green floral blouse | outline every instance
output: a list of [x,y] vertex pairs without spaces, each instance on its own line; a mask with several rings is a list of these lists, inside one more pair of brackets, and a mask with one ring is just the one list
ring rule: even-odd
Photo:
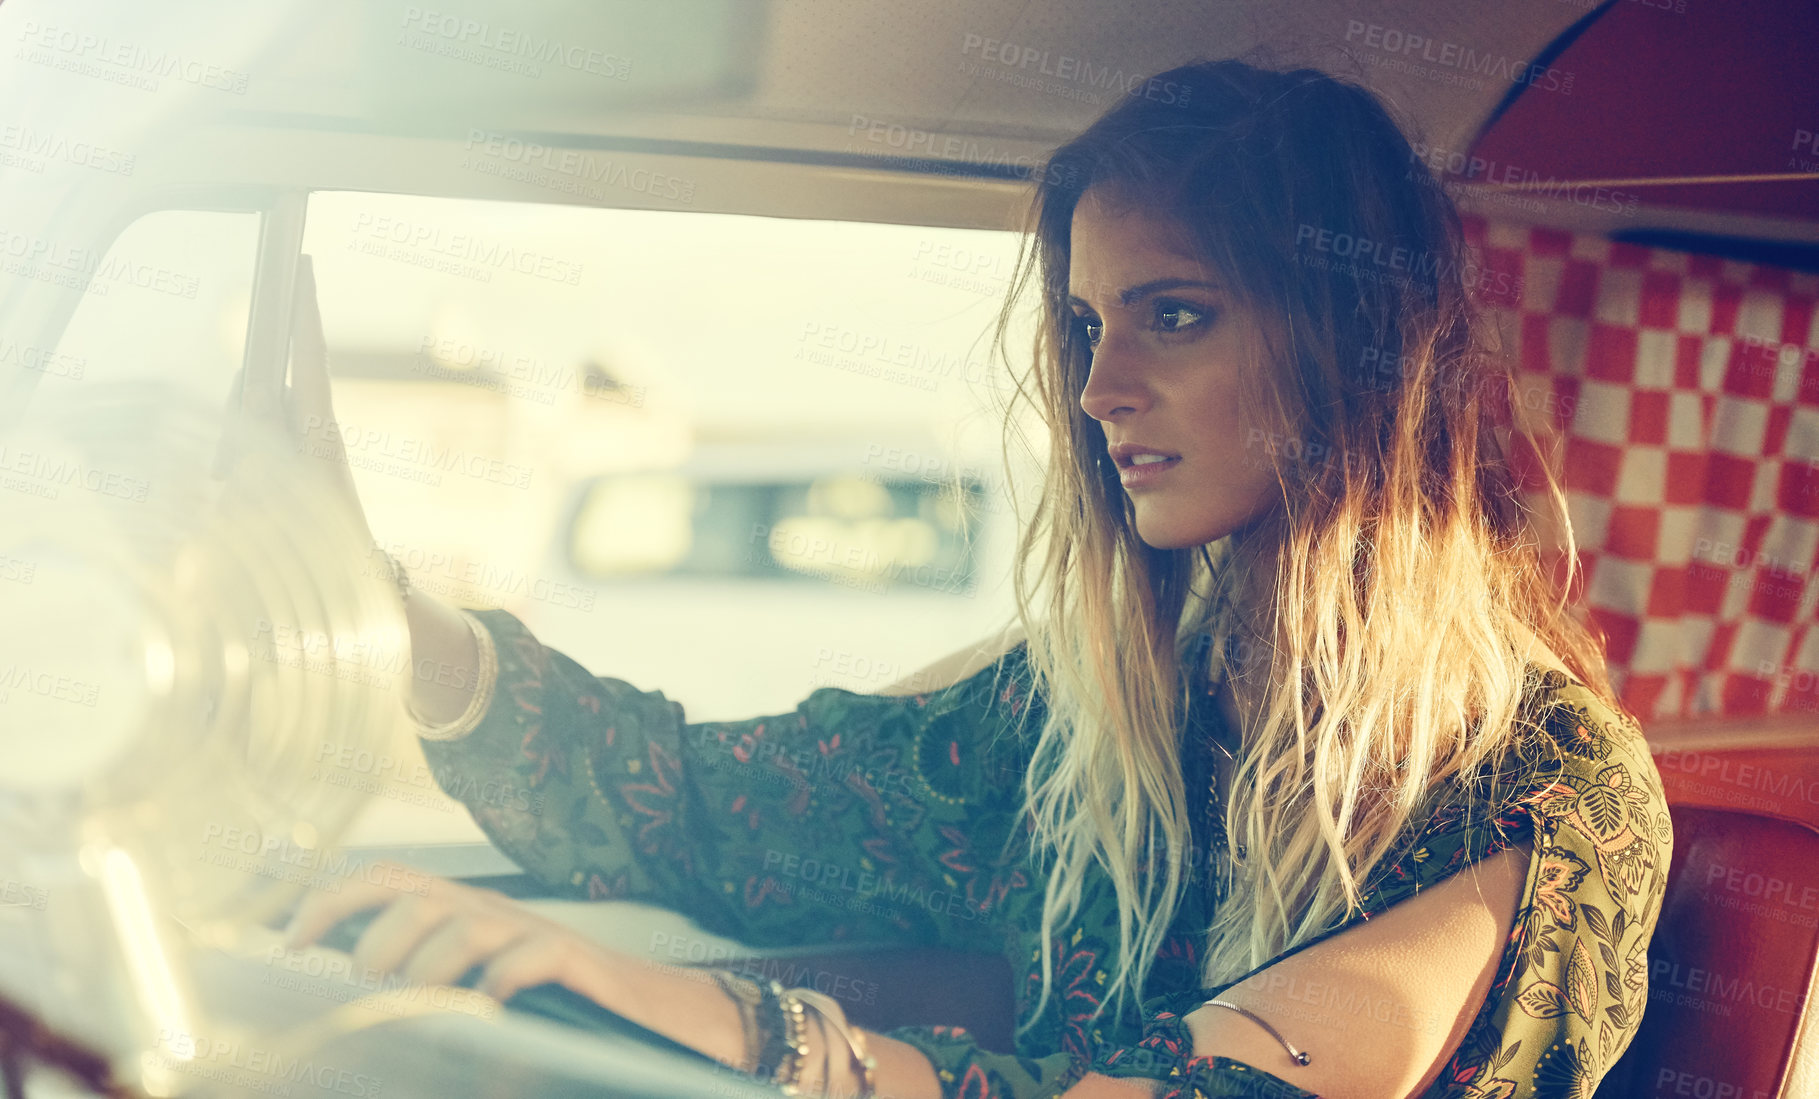
[[[596,676],[538,640],[507,611],[475,611],[498,657],[497,683],[476,728],[458,738],[423,742],[431,767],[500,848],[546,886],[572,898],[640,900],[679,910],[710,930],[756,947],[842,942],[933,946],[1006,954],[1017,974],[1020,1021],[1027,1022],[1040,992],[1042,953],[1052,960],[1052,994],[1010,1053],[984,1049],[958,1027],[906,1027],[888,1032],[929,1056],[947,1097],[1033,1099],[1060,1094],[1089,1071],[1165,1081],[1164,1096],[1302,1097],[1312,1094],[1270,1071],[1221,1056],[1195,1058],[1183,1017],[1225,987],[1201,988],[1200,951],[1216,895],[1211,858],[1222,857],[1211,798],[1195,826],[1194,851],[1204,853],[1148,979],[1144,1002],[1094,1016],[1116,965],[1118,918],[1108,879],[1087,885],[1076,919],[1049,942],[1038,941],[1043,884],[1029,857],[1020,782],[1042,719],[1022,644],[956,685],[918,695],[880,696],[820,687],[790,713],[733,722],[687,722],[681,704],[617,679]],[[1365,884],[1364,909],[1333,925],[1322,938],[1373,916],[1506,846],[1533,843],[1523,900],[1487,999],[1426,1097],[1587,1096],[1635,1035],[1646,1003],[1646,952],[1662,899],[1673,839],[1660,781],[1635,720],[1560,673],[1530,666],[1524,718],[1526,764],[1439,801]],[[1187,789],[1210,789],[1210,739],[1218,715],[1203,673],[1188,710]],[[1206,669],[1204,635],[1190,667]]]

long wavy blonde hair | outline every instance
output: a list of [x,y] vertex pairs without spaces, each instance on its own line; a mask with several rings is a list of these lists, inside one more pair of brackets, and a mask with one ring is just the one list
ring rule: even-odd
[[[1044,488],[1018,546],[1013,582],[1032,678],[1047,707],[1025,786],[1035,854],[1049,872],[1041,925],[1045,942],[1076,912],[1095,865],[1108,876],[1117,896],[1120,948],[1110,1002],[1138,995],[1182,897],[1196,804],[1183,783],[1186,643],[1204,631],[1235,641],[1214,651],[1245,653],[1226,679],[1248,715],[1223,811],[1232,846],[1244,853],[1204,943],[1205,983],[1226,984],[1331,926],[1358,906],[1362,884],[1439,792],[1515,746],[1530,634],[1557,652],[1581,681],[1614,703],[1599,639],[1566,604],[1575,552],[1564,498],[1535,435],[1514,415],[1516,386],[1506,360],[1489,354],[1465,284],[1478,273],[1469,265],[1457,212],[1383,105],[1367,90],[1311,69],[1276,72],[1222,60],[1181,66],[1144,85],[1176,94],[1132,94],[1052,155],[1037,175],[1023,246],[996,331],[1001,353],[1032,278],[1041,300],[1033,366],[1010,401],[1031,403],[1050,437]],[[1072,212],[1089,187],[1170,220],[1262,324],[1272,367],[1246,380],[1250,450],[1273,465],[1281,495],[1259,519],[1207,546],[1157,550],[1140,541],[1100,424],[1080,408],[1092,358],[1067,300]],[[1404,261],[1380,271],[1335,255],[1338,234]],[[1546,481],[1540,507],[1518,491],[1517,453],[1535,457]],[[1039,1017],[1052,983],[1050,952],[1043,950],[1043,992],[1025,1024]]]

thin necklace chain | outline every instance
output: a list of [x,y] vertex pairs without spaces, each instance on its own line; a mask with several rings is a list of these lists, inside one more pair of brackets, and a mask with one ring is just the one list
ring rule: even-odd
[[[1233,732],[1242,746],[1242,730],[1228,730],[1219,705],[1219,693],[1229,689],[1228,675],[1233,663],[1231,650],[1239,637],[1232,594],[1231,547],[1227,542],[1212,550],[1212,581],[1208,610],[1209,629],[1199,672],[1207,678],[1203,701],[1209,706],[1211,734],[1206,738],[1233,770],[1236,766],[1235,753],[1222,742],[1222,733]],[[1209,755],[1206,812],[1213,877],[1213,902],[1216,908],[1228,895],[1236,860],[1243,860],[1246,851],[1240,846],[1233,850],[1225,826],[1224,806],[1219,787],[1222,768],[1218,759]]]
[[[1235,861],[1244,859],[1245,851],[1241,845],[1233,849],[1226,830],[1224,806],[1219,787],[1222,768],[1217,758],[1209,758],[1207,762],[1208,776],[1207,780],[1206,815],[1213,868],[1213,902],[1216,908],[1229,893]],[[1218,732],[1224,730],[1224,719],[1217,706],[1218,692],[1228,688],[1223,678],[1228,665],[1226,652],[1233,635],[1229,629],[1216,630],[1208,647],[1212,663],[1209,667],[1210,688],[1205,697],[1211,711],[1212,732],[1206,739],[1225,759],[1229,767],[1236,768],[1235,755],[1222,743]]]

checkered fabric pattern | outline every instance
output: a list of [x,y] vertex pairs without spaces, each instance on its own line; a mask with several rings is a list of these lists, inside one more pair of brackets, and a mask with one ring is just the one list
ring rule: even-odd
[[1583,572],[1573,591],[1605,634],[1613,678],[1626,707],[1643,720],[1803,711],[1819,716],[1819,443],[1819,276],[1474,217],[1465,224],[1483,274],[1475,281],[1522,379],[1521,414],[1552,433]]

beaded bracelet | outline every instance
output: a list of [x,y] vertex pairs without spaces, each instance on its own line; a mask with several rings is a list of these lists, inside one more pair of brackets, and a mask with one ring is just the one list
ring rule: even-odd
[[778,987],[778,1001],[783,1014],[785,1052],[773,1076],[773,1081],[785,1095],[794,1096],[801,1095],[800,1084],[810,1047],[807,1041],[807,1022],[803,1001],[793,994]]
[[808,988],[797,988],[790,990],[793,995],[817,1012],[824,1024],[831,1025],[847,1044],[861,1086],[853,1099],[876,1099],[876,1059],[870,1053],[862,1032],[850,1027],[840,1006],[827,995]]
[[760,984],[760,1000],[755,1010],[755,1032],[752,1041],[761,1052],[752,1072],[761,1076],[773,1076],[782,1068],[787,1048],[787,1014],[781,1006],[780,999],[783,991],[781,985],[773,979]]
[[763,992],[756,983],[723,970],[711,970],[710,975],[721,990],[732,1000],[739,1011],[746,1048],[737,1070],[749,1074],[755,1073],[760,1062],[762,1038],[757,1021],[757,1010],[763,1002]]
[[768,1067],[771,1079],[785,1095],[798,1096],[811,1047],[807,1040],[807,1010],[813,1010],[822,1029],[824,1045],[828,1046],[822,1073],[824,1090],[831,1082],[831,1042],[826,1033],[830,1024],[846,1042],[862,1086],[855,1099],[876,1099],[875,1062],[862,1035],[850,1028],[839,1005],[825,995],[809,988],[784,989],[775,979],[759,984],[726,971],[712,970],[709,975],[739,1008],[746,1041],[740,1071],[762,1075]]

